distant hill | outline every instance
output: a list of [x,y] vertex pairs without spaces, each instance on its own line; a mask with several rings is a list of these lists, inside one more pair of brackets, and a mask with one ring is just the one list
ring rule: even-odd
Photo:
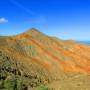
[[88,48],[88,45],[77,43],[71,40],[62,40],[55,37],[52,37],[48,36],[36,29],[33,28],[21,34],[13,36],[0,36],[0,90],[90,90],[90,48]]

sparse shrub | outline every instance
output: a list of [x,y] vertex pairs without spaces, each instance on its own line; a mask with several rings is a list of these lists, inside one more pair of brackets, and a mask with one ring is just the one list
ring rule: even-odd
[[5,79],[4,84],[5,89],[10,90],[16,90],[17,88],[17,81],[15,80],[6,80]]
[[28,88],[24,83],[23,85],[22,81],[18,80],[14,79],[16,80],[1,80],[0,83],[0,90],[4,89],[5,90],[28,90]]
[[3,89],[4,89],[4,80],[0,80],[0,90]]

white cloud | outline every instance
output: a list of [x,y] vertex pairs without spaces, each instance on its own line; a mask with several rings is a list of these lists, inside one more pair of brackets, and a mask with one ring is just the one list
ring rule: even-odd
[[8,21],[6,18],[0,18],[0,24],[5,23],[9,22]]

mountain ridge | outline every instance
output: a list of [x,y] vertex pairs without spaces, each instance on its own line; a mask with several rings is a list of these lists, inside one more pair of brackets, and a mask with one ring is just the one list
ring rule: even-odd
[[[2,75],[5,79],[5,81],[8,80],[8,75],[11,80],[13,77],[20,80],[21,78],[21,81],[23,76],[23,82],[26,87],[31,88],[36,88],[41,85],[46,85],[56,80],[64,80],[64,79],[68,80],[68,76],[73,76],[80,75],[85,77],[86,79],[90,74],[90,48],[88,48],[88,46],[84,44],[81,44],[74,42],[66,40],[61,40],[56,38],[50,37],[42,33],[36,29],[33,29],[32,27],[32,29],[18,35],[5,37],[0,37],[0,53],[1,51],[0,58],[0,71],[1,69],[0,76],[2,81]],[[4,73],[4,77],[3,75],[2,73]],[[54,88],[56,90],[58,89],[56,87],[56,89]],[[77,89],[75,90],[79,90],[81,89]],[[33,82],[34,80],[34,84]],[[66,90],[65,88],[64,90]],[[84,90],[83,88],[82,90]]]

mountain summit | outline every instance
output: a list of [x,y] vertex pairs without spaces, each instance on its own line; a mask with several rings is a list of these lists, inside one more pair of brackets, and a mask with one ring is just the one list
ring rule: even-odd
[[30,33],[35,32],[33,33],[38,32],[39,34],[40,31],[34,28],[32,28],[30,29],[25,32]]
[[[90,49],[88,46],[88,45],[71,42],[68,39],[67,41],[58,39],[59,38],[50,37],[42,33],[36,29],[34,28],[33,28],[29,30],[28,31],[16,36],[6,36],[0,37],[0,90],[2,90],[2,88],[6,90],[15,90],[14,88],[19,88],[16,90],[39,90],[38,88],[44,88],[40,90],[50,90],[45,88],[53,88],[53,90],[86,90],[83,88],[87,88],[87,90],[89,90],[88,87],[90,80]],[[14,81],[13,85],[11,87],[12,81]],[[14,89],[8,89],[9,86]],[[73,86],[76,89],[72,89]],[[9,82],[8,84],[6,83]],[[88,83],[87,81],[88,79]]]
[[37,35],[40,34],[38,35],[42,34],[44,34],[37,29],[33,28],[32,28],[28,30],[24,33],[35,35]]

